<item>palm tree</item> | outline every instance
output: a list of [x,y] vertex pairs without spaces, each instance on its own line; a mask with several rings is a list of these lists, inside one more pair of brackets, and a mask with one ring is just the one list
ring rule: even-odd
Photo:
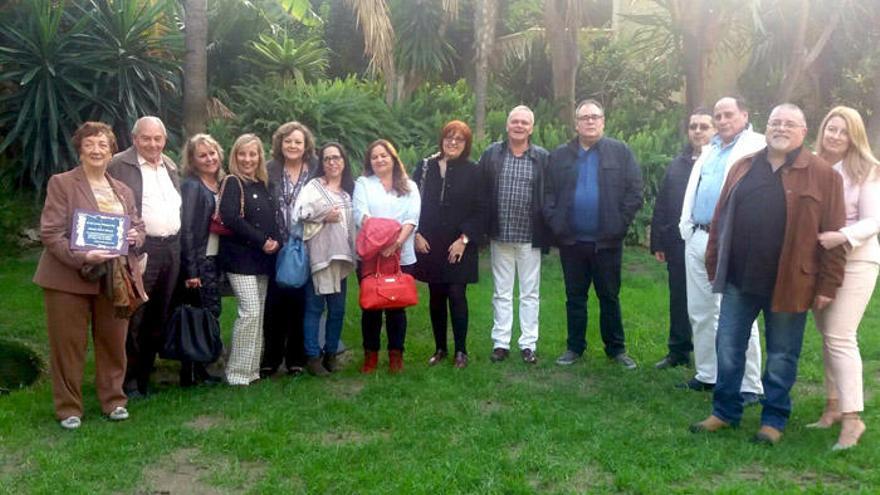
[[490,71],[489,58],[494,49],[496,37],[495,33],[498,15],[498,0],[477,0],[474,19],[475,53],[475,59],[476,70],[474,91],[475,95],[475,130],[477,139],[485,138],[485,123],[488,83]]
[[184,106],[184,132],[187,137],[205,130],[207,117],[207,34],[208,30],[207,15],[207,0],[185,0],[184,4],[185,12],[185,43],[183,96]]
[[549,50],[553,79],[553,96],[560,109],[559,118],[564,122],[574,123],[574,113],[576,77],[580,60],[580,52],[578,44],[578,36],[584,21],[584,11],[581,0],[545,0],[544,7],[544,24],[545,36]]
[[370,71],[375,74],[381,73],[384,77],[386,85],[386,103],[391,104],[397,100],[395,90],[395,83],[397,79],[394,57],[394,40],[395,36],[389,13],[388,4],[383,0],[346,0],[346,4],[353,10],[357,17],[357,22],[363,32],[365,48],[365,54],[370,57]]

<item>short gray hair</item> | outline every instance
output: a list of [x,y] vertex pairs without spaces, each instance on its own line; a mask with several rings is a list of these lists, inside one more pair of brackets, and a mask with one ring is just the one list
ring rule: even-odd
[[163,134],[167,137],[167,132],[164,124],[160,118],[153,116],[143,116],[136,121],[132,128],[131,132],[132,136],[137,136],[139,132],[140,128],[144,122],[151,122],[159,126]]
[[794,112],[798,115],[800,119],[802,124],[806,125],[806,120],[805,115],[802,109],[796,105],[792,103],[783,103],[778,105],[777,105],[771,110],[770,115],[771,115],[778,110],[786,110]]
[[531,120],[531,122],[534,126],[535,119],[533,111],[529,107],[525,105],[518,105],[513,108],[509,113],[507,118],[507,122],[509,122],[513,114],[517,112],[524,112],[528,114]]

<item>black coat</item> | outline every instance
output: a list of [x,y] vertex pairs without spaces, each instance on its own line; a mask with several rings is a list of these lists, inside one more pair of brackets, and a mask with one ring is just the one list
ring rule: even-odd
[[[419,280],[430,283],[476,283],[478,279],[478,244],[485,234],[487,209],[487,203],[482,171],[475,162],[463,159],[448,162],[445,180],[441,176],[437,157],[419,164],[411,177],[418,185],[421,198],[421,209],[418,231],[430,244],[430,252],[426,254],[417,253],[417,262],[414,273]],[[463,233],[470,240],[459,263],[448,263],[448,248]]]
[[[530,143],[526,154],[532,162],[535,168],[532,190],[531,220],[532,228],[532,245],[541,249],[549,248],[552,238],[546,227],[542,213],[544,202],[545,179],[548,166],[548,153],[544,148]],[[486,149],[479,160],[479,164],[484,176],[485,193],[488,203],[488,235],[492,237],[497,236],[499,231],[497,206],[498,198],[498,175],[502,170],[504,158],[508,145],[508,141],[500,141],[492,144]]]
[[650,248],[652,253],[662,251],[668,254],[673,252],[684,251],[684,242],[681,238],[679,226],[684,197],[691,172],[695,160],[692,147],[688,144],[678,156],[667,167],[662,183],[657,195],[651,225]]
[[[221,236],[218,256],[221,268],[227,272],[249,275],[268,275],[275,272],[275,254],[266,254],[262,249],[267,239],[272,238],[278,240],[275,218],[275,209],[274,204],[264,183],[259,181],[236,180],[235,176],[229,176],[221,199],[220,212],[223,223],[235,233],[230,236]],[[240,217],[240,202],[241,194],[240,183],[244,184],[244,216]]]
[[182,205],[180,238],[181,246],[181,276],[184,280],[201,277],[199,268],[205,258],[211,220],[215,207],[214,193],[198,178],[188,177],[181,184]]
[[[631,222],[642,205],[643,197],[641,171],[631,150],[622,142],[607,137],[603,137],[592,146],[599,151],[598,181],[599,185],[599,234],[596,244],[599,249],[620,247]],[[570,245],[574,243],[569,215],[578,179],[577,159],[580,145],[577,138],[558,147],[551,153],[547,173],[544,216],[559,245]]]

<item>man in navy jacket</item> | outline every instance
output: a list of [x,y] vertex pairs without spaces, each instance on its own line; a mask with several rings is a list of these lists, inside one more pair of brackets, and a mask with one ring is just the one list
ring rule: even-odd
[[642,181],[641,172],[632,152],[624,143],[604,136],[604,109],[597,100],[584,100],[576,108],[576,138],[553,151],[550,156],[545,185],[544,217],[559,247],[566,291],[566,304],[568,335],[566,352],[555,361],[560,365],[569,365],[579,360],[586,348],[587,300],[590,284],[594,283],[600,306],[600,327],[606,355],[627,369],[636,369],[636,363],[626,352],[619,297],[623,240],[636,213],[642,204]]

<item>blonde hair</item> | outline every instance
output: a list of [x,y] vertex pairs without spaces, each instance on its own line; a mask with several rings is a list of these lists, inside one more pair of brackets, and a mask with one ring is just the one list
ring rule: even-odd
[[229,169],[230,173],[244,180],[253,180],[242,174],[237,159],[237,153],[242,147],[256,143],[258,148],[259,162],[254,175],[256,179],[266,184],[268,183],[268,175],[265,162],[263,143],[259,137],[252,133],[248,133],[240,136],[236,139],[230,152],[229,161]]
[[182,173],[186,176],[198,178],[198,171],[193,164],[195,157],[196,150],[198,145],[205,145],[211,147],[217,152],[220,163],[216,177],[217,182],[221,181],[226,174],[223,169],[224,152],[221,146],[212,136],[202,133],[194,135],[187,140],[182,151],[180,164]]
[[844,106],[838,106],[831,109],[820,125],[816,142],[816,153],[821,157],[824,152],[822,143],[825,130],[830,120],[835,117],[839,117],[845,122],[850,144],[843,158],[843,170],[853,182],[860,184],[870,178],[876,177],[880,163],[871,151],[864,123],[859,113],[855,109]]

